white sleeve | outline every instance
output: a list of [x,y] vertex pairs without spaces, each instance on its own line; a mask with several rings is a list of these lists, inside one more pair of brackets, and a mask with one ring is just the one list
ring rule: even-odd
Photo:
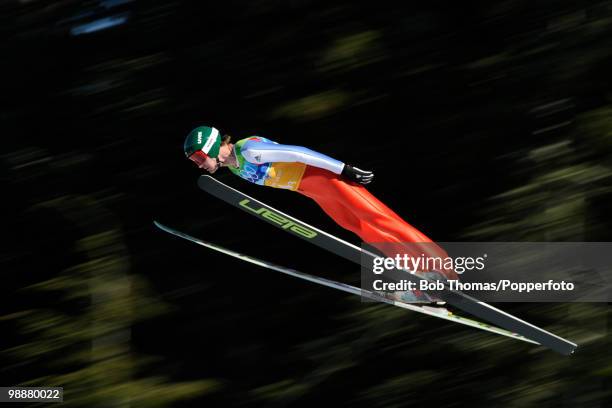
[[241,153],[246,160],[252,163],[257,164],[276,162],[298,162],[330,171],[336,174],[341,174],[344,167],[344,163],[325,155],[304,147],[265,142],[263,141],[249,140],[242,146]]

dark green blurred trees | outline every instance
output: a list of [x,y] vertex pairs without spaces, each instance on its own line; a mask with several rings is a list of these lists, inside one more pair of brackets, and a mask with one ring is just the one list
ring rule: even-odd
[[[13,271],[34,272],[35,279],[51,274],[49,279],[40,281],[19,289],[14,299],[19,299],[18,304],[9,305],[14,311],[0,317],[4,325],[14,327],[19,334],[14,344],[2,351],[9,362],[3,369],[5,375],[12,376],[10,385],[37,386],[64,386],[64,404],[69,406],[156,407],[173,405],[176,401],[188,399],[213,391],[219,387],[218,381],[208,380],[175,382],[164,376],[148,373],[148,367],[158,359],[138,353],[131,346],[132,326],[139,321],[150,319],[167,312],[167,305],[151,296],[145,279],[130,272],[131,259],[115,216],[93,197],[68,195],[37,204],[25,214],[30,225],[28,241],[30,253],[22,260],[25,264]],[[68,235],[68,246],[63,246],[60,253],[48,253],[55,235]],[[48,221],[52,213],[61,218],[55,222]],[[66,265],[64,269],[52,269],[56,265]],[[80,262],[71,264],[71,255]]]
[[[611,129],[612,13],[610,2],[447,2],[402,4],[307,1],[274,2],[264,0],[206,5],[200,2],[137,2],[126,26],[88,37],[68,38],[69,19],[89,7],[78,2],[52,7],[37,1],[8,6],[2,21],[4,66],[2,124],[8,152],[1,156],[16,184],[7,196],[15,197],[9,231],[25,231],[2,258],[8,295],[2,315],[5,377],[23,384],[64,385],[66,404],[95,407],[110,398],[112,406],[173,406],[198,395],[197,404],[304,406],[327,404],[370,407],[433,406],[602,406],[609,397],[611,366],[607,305],[507,305],[509,310],[578,342],[583,348],[567,359],[523,344],[379,305],[366,305],[338,293],[265,275],[264,271],[231,264],[239,278],[209,271],[219,267],[219,258],[151,237],[150,218],[162,214],[198,231],[216,230],[220,238],[254,251],[259,247],[221,233],[223,222],[239,222],[237,216],[214,203],[199,201],[180,148],[183,134],[200,122],[214,123],[241,137],[257,131],[281,142],[302,143],[376,169],[380,177],[371,189],[394,209],[438,239],[505,240],[609,240]],[[218,289],[253,276],[253,289]],[[330,274],[314,259],[295,266]],[[354,269],[333,264],[347,282],[356,278]],[[150,343],[158,359],[141,352]],[[202,208],[216,216],[194,218]],[[199,264],[204,255],[213,266],[208,270]],[[194,280],[215,290],[194,289]],[[12,160],[27,145],[21,160]]]

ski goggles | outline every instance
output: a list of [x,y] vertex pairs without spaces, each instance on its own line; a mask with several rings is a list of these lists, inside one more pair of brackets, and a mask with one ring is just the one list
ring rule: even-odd
[[199,150],[190,155],[188,159],[195,163],[200,167],[206,160],[209,156],[202,151],[200,150]]

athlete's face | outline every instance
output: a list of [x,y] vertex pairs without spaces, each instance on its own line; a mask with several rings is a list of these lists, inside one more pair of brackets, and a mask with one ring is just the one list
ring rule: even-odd
[[221,165],[220,164],[217,159],[211,158],[212,157],[207,157],[205,161],[205,162],[200,165],[197,166],[207,171],[211,174],[215,173],[219,167]]
[[207,171],[211,174],[215,173],[220,167],[231,166],[237,166],[236,158],[232,154],[233,144],[222,144],[219,151],[218,158],[212,158],[201,151],[197,151],[188,158],[195,163],[200,168]]
[[218,168],[220,164],[218,160],[207,155],[200,151],[197,151],[188,158],[195,163],[198,167],[207,171],[211,174],[215,173]]

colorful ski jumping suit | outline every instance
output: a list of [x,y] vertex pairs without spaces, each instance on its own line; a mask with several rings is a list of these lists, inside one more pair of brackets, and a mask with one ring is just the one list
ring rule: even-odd
[[[433,247],[436,256],[446,256],[445,252],[434,244],[432,240],[405,221],[370,193],[363,185],[343,179],[340,175],[344,167],[344,163],[322,154],[301,146],[282,145],[262,137],[253,136],[239,141],[233,146],[239,167],[228,167],[233,173],[252,183],[277,188],[293,190],[312,199],[333,219],[342,227],[355,233],[365,242],[374,246],[378,243],[428,243],[426,252],[431,256]],[[395,256],[401,247],[386,245],[380,249],[388,256]],[[456,279],[456,275],[451,271],[445,271],[446,278]]]

